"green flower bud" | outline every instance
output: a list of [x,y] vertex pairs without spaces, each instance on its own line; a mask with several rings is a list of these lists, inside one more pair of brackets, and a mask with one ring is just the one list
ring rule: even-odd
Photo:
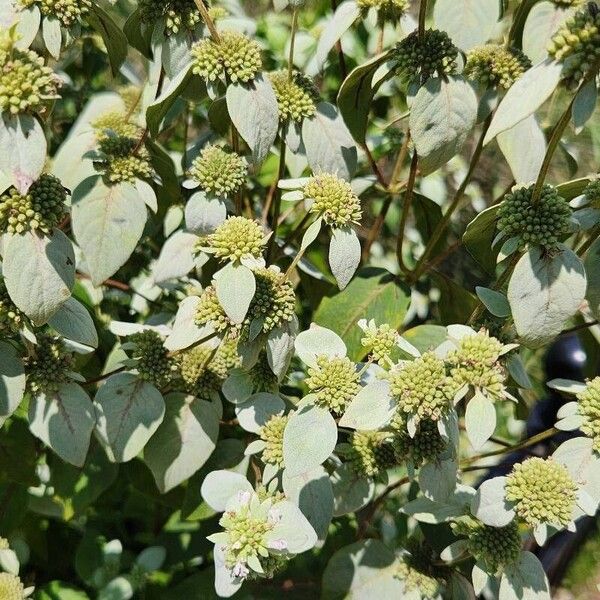
[[357,0],[357,4],[364,19],[371,8],[373,8],[377,11],[378,23],[382,25],[387,22],[395,24],[405,15],[410,6],[409,0]]
[[491,44],[477,47],[469,51],[463,74],[466,78],[477,82],[487,87],[499,87],[505,89],[510,88],[513,84],[525,71],[531,67],[531,62],[525,54],[516,48],[507,48],[501,45]]
[[222,261],[238,261],[243,258],[253,257],[258,258],[262,256],[263,249],[266,242],[264,230],[259,223],[245,217],[233,216],[228,218],[211,234],[200,240],[200,246],[207,252],[212,253]]
[[128,336],[127,341],[135,344],[135,348],[131,352],[131,357],[137,361],[136,368],[141,379],[148,381],[160,389],[164,388],[173,379],[177,366],[174,360],[169,357],[169,353],[164,346],[162,338],[156,331],[150,330],[147,330]]
[[529,525],[534,527],[540,524],[549,524],[559,527],[568,525],[572,521],[578,487],[571,477],[567,469],[563,465],[552,460],[533,457],[513,466],[512,472],[507,476],[505,488],[507,501],[514,503],[516,514]]
[[229,329],[233,335],[238,328],[229,319],[220,304],[213,286],[207,286],[202,293],[196,310],[195,321],[196,325],[200,326],[210,324],[217,333],[222,333]]
[[57,98],[61,82],[60,78],[54,74],[52,69],[44,65],[44,59],[31,50],[22,50],[12,47],[7,48],[4,39],[0,51],[0,113],[7,112],[18,114],[26,112],[40,112],[47,101]]
[[311,178],[304,188],[304,197],[314,200],[309,212],[319,214],[328,225],[338,227],[343,227],[360,221],[362,214],[359,198],[354,193],[349,183],[333,174],[323,173]]
[[58,338],[42,334],[37,334],[37,344],[34,348],[34,354],[25,360],[27,379],[27,388],[34,395],[44,394],[49,395],[58,391],[59,387],[69,380],[68,372],[72,369],[73,355],[68,352],[63,341]]
[[20,331],[26,320],[25,316],[15,305],[9,295],[3,279],[0,279],[0,336],[11,336],[16,334]]
[[402,415],[397,414],[394,418],[391,424],[392,429],[399,433],[394,439],[394,448],[396,455],[396,459],[398,463],[408,460],[411,460],[417,467],[425,463],[437,461],[442,453],[445,452],[448,446],[448,441],[442,437],[438,430],[436,422],[427,420],[420,422],[414,437],[411,438],[406,429],[406,423]]
[[360,476],[376,477],[398,463],[393,440],[394,436],[392,433],[380,431],[356,431],[350,437],[348,448],[343,452],[346,459],[355,473]]
[[586,389],[577,394],[578,406],[578,413],[584,419],[580,429],[584,434],[593,440],[593,447],[595,451],[600,453],[600,377],[597,377],[587,383]]
[[570,88],[576,88],[583,79],[591,73],[597,73],[600,66],[600,13],[597,9],[593,10],[588,6],[578,11],[566,21],[553,37],[548,48],[549,55],[563,64],[562,76],[566,86]]
[[529,244],[548,248],[553,248],[570,230],[570,223],[571,209],[565,199],[561,197],[555,188],[546,184],[543,188],[537,204],[533,204],[531,200],[534,188],[534,183],[528,186],[520,185],[513,188],[511,193],[506,195],[498,210],[497,230],[506,238],[517,238],[521,249]]
[[396,72],[402,79],[411,80],[419,75],[422,82],[435,75],[449,75],[456,72],[456,59],[458,55],[458,51],[447,34],[442,31],[429,29],[421,38],[417,30],[413,32],[396,45],[393,56],[396,66]]
[[289,415],[274,415],[260,428],[259,435],[261,440],[265,442],[266,446],[262,452],[261,459],[264,463],[273,465],[279,468],[283,468],[283,436],[285,428],[289,420]]
[[278,381],[269,364],[268,361],[266,352],[261,352],[257,361],[252,367],[249,372],[250,377],[252,381],[254,393],[261,392],[272,392],[278,390]]
[[277,575],[283,571],[289,561],[288,557],[281,555],[270,555],[266,557],[261,557],[260,563],[264,573],[259,574],[251,570],[246,579],[249,582],[258,581],[261,579],[272,579]]
[[140,134],[140,128],[136,125],[128,120],[124,113],[117,111],[109,111],[101,115],[91,122],[98,143],[107,138],[139,138]]
[[229,16],[230,13],[224,7],[218,6],[211,6],[208,10],[209,16],[213,22],[223,19]]
[[19,577],[9,573],[4,572],[0,574],[0,597],[3,600],[23,600],[25,597],[24,593],[25,591],[24,587]]
[[18,0],[18,2],[24,9],[34,4],[38,5],[42,14],[51,17],[58,19],[65,28],[69,28],[88,14],[91,7],[91,0]]
[[165,25],[165,32],[168,36],[176,34],[183,29],[193,31],[201,21],[201,17],[194,0],[166,0],[162,1],[152,0],[139,0],[140,20],[144,23],[154,25],[158,19],[164,19]]
[[101,139],[99,145],[99,150],[106,158],[101,164],[106,179],[112,184],[125,183],[135,183],[135,179],[152,179],[153,171],[149,154],[146,148],[140,144],[138,139],[121,136],[108,136]]
[[315,394],[318,404],[331,410],[337,414],[343,413],[348,404],[360,390],[360,377],[353,362],[346,357],[330,357],[323,355],[316,357],[316,366],[309,368],[305,382],[310,392]]
[[262,62],[260,48],[258,44],[241,33],[230,31],[220,33],[220,42],[217,43],[208,37],[196,43],[192,48],[193,73],[199,75],[208,81],[213,82],[226,76],[232,82],[250,82],[262,68]]
[[441,598],[444,590],[443,581],[438,579],[433,576],[431,567],[424,564],[410,554],[403,554],[398,560],[394,576],[404,584],[404,591],[407,593],[418,593],[422,600],[437,600]]
[[388,376],[391,386],[391,393],[397,402],[398,410],[406,415],[413,416],[419,421],[423,419],[437,421],[447,412],[452,404],[455,393],[458,389],[447,372],[445,363],[431,351],[412,361],[401,363],[389,372]]
[[189,176],[195,181],[199,183],[201,188],[206,192],[221,197],[229,197],[240,189],[245,181],[248,169],[246,161],[236,153],[228,152],[217,146],[208,145],[202,149],[201,153],[193,162],[189,171]]
[[283,70],[269,74],[269,78],[272,84],[277,99],[279,111],[279,117],[281,121],[285,122],[289,120],[300,122],[305,118],[310,118],[316,113],[316,104],[319,99],[319,93],[311,79],[297,71],[293,73],[291,80],[287,71]]
[[15,188],[11,188],[4,194],[0,196],[0,230],[10,233],[19,234],[28,231],[36,231],[51,235],[54,228],[60,224],[67,214],[65,202],[67,194],[59,179],[49,174],[42,174],[31,186],[26,194],[22,195]]
[[395,329],[389,324],[383,324],[378,327],[373,323],[363,327],[364,336],[361,339],[361,344],[369,353],[373,360],[378,361],[389,359],[392,354],[398,347],[398,341],[399,335]]
[[514,564],[520,558],[522,542],[517,522],[514,520],[505,527],[494,527],[488,526],[471,517],[466,517],[451,526],[455,535],[466,537],[468,552],[478,561],[482,561],[491,573],[497,573],[506,566]]
[[588,204],[592,207],[596,209],[600,209],[600,178],[596,178],[591,180],[584,190],[583,193]]

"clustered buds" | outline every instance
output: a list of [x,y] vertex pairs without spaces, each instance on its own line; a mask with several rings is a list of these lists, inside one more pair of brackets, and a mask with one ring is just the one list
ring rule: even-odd
[[150,179],[153,174],[149,153],[145,147],[141,144],[139,139],[122,136],[114,136],[110,135],[101,139],[99,143],[99,150],[105,159],[101,164],[106,179],[112,184],[125,183],[134,183],[136,179]]
[[25,8],[35,4],[39,6],[41,13],[45,16],[50,16],[58,19],[63,26],[68,28],[81,20],[81,18],[88,14],[91,7],[91,0],[18,0],[20,5]]
[[0,575],[0,597],[4,600],[23,600],[25,597],[25,589],[19,577],[10,573],[2,572]]
[[510,194],[506,195],[498,211],[497,229],[506,238],[517,238],[520,248],[528,244],[541,246],[547,248],[553,248],[570,230],[570,222],[571,210],[566,200],[560,196],[556,188],[548,184],[544,185],[537,203],[532,203],[532,196],[535,185],[525,186],[515,186]]
[[266,352],[261,352],[256,362],[250,369],[249,374],[254,392],[271,392],[277,389],[278,385],[278,381],[269,364]]
[[593,440],[593,447],[596,452],[600,452],[600,377],[597,377],[588,382],[585,389],[577,394],[578,406],[578,414],[582,417],[583,421],[580,427],[582,432]]
[[596,73],[600,65],[600,12],[587,7],[578,11],[566,21],[556,34],[552,38],[548,48],[548,53],[556,60],[564,64],[562,74],[565,84],[569,87],[574,88],[587,76],[591,73]]
[[239,216],[233,216],[228,218],[213,232],[200,241],[200,247],[205,251],[213,254],[222,261],[232,261],[236,262],[243,258],[261,258],[265,241],[265,234],[261,225],[254,220]]
[[261,440],[265,443],[265,447],[262,452],[261,458],[264,463],[273,465],[279,468],[283,467],[283,437],[284,431],[289,420],[289,415],[274,415],[260,428],[259,435]]
[[37,335],[37,344],[34,348],[34,354],[26,359],[27,387],[34,395],[41,394],[51,394],[58,391],[59,387],[69,379],[69,372],[72,367],[72,356],[67,350],[62,340],[48,335]]
[[91,124],[98,142],[110,137],[123,138],[135,138],[139,135],[140,131],[138,126],[130,121],[125,114],[119,111],[110,111],[99,115]]
[[132,344],[131,356],[136,362],[135,366],[141,378],[151,383],[160,389],[164,388],[173,378],[177,367],[175,363],[164,346],[162,338],[156,331],[150,330],[144,330],[128,337],[128,341]]
[[405,593],[417,592],[421,600],[436,600],[442,597],[444,585],[442,581],[434,577],[429,568],[410,554],[404,554],[398,559],[394,575],[398,579],[403,583]]
[[394,444],[394,436],[391,432],[375,431],[356,431],[350,437],[348,447],[342,447],[343,454],[353,470],[358,475],[362,476],[375,477],[384,472],[388,469],[398,464]]
[[469,51],[463,73],[466,78],[477,82],[484,86],[497,87],[505,89],[510,88],[513,84],[525,71],[531,67],[531,62],[525,54],[516,48],[507,48],[501,45],[489,44],[473,48]]
[[421,421],[414,437],[410,437],[406,428],[406,423],[402,416],[397,414],[393,420],[391,426],[398,434],[394,439],[394,445],[397,461],[400,462],[410,459],[417,467],[425,463],[436,461],[440,456],[448,447],[448,442],[439,432],[436,422],[428,420]]
[[195,323],[199,326],[210,324],[215,331],[222,333],[234,326],[227,316],[218,299],[214,286],[207,286],[203,291],[200,297],[197,307],[195,317]]
[[364,335],[361,339],[361,345],[368,351],[371,358],[375,361],[389,360],[394,350],[398,348],[398,341],[399,335],[395,329],[389,324],[383,324],[378,326],[372,321],[362,327]]
[[221,32],[219,42],[206,38],[196,43],[192,48],[193,73],[202,76],[206,81],[214,82],[226,76],[232,83],[241,82],[245,83],[251,81],[262,68],[262,62],[260,48],[258,44],[241,33],[232,31]]
[[323,173],[311,178],[305,186],[303,192],[305,197],[313,200],[310,212],[319,214],[328,225],[338,227],[346,226],[360,221],[362,214],[359,198],[353,192],[349,183],[333,174]]
[[329,409],[338,414],[343,413],[348,404],[360,390],[360,377],[353,362],[346,357],[329,357],[324,354],[316,357],[316,366],[308,367],[308,376],[305,381],[310,393],[316,394],[316,402],[320,405]]
[[277,99],[279,111],[279,119],[284,122],[290,120],[297,122],[301,122],[304,118],[310,118],[316,113],[316,103],[319,99],[319,94],[312,80],[300,72],[295,71],[290,79],[288,71],[282,70],[269,74],[269,78],[272,84]]
[[52,69],[44,65],[44,59],[32,50],[22,50],[12,47],[13,41],[9,38],[0,44],[0,113],[5,112],[16,114],[27,112],[38,112],[42,109],[45,102],[57,98],[61,82]]
[[29,231],[38,231],[47,234],[51,234],[52,230],[60,224],[66,214],[66,207],[65,202],[67,194],[59,179],[49,174],[42,174],[31,186],[27,192],[22,194],[14,188],[10,188],[6,193],[0,195],[0,231],[16,234],[20,234]]
[[357,0],[357,4],[361,11],[361,12],[364,17],[368,13],[369,9],[373,8],[377,11],[378,21],[379,24],[383,24],[388,22],[394,24],[398,22],[407,11],[409,8],[410,4],[409,0]]
[[391,386],[391,393],[397,403],[398,411],[408,416],[414,416],[417,421],[426,420],[438,421],[448,410],[457,389],[448,373],[444,361],[436,357],[434,353],[429,352],[412,361],[401,363],[388,373]]
[[158,2],[155,0],[139,0],[140,18],[143,23],[155,24],[158,19],[164,19],[165,23],[165,33],[168,35],[175,35],[184,28],[192,31],[200,22],[201,18],[199,12],[195,4],[194,0],[169,0]]
[[583,192],[587,204],[596,209],[600,209],[600,178],[596,178],[591,180],[589,184],[586,187]]
[[3,279],[0,279],[0,334],[4,336],[9,336],[18,333],[24,324],[25,316],[15,305],[9,295]]
[[396,45],[394,52],[394,58],[397,74],[403,79],[412,79],[419,75],[423,81],[434,75],[446,75],[453,74],[456,70],[456,61],[458,54],[458,50],[449,37],[446,32],[431,29],[426,31],[423,36],[419,35],[418,31],[414,31]]
[[522,543],[517,522],[514,520],[509,524],[503,527],[496,527],[488,526],[471,517],[466,517],[452,525],[454,535],[466,537],[468,552],[478,561],[482,561],[490,572],[495,573],[506,566],[513,564],[519,559]]
[[550,524],[558,526],[566,526],[572,521],[578,487],[573,480],[565,466],[551,459],[532,457],[514,466],[512,472],[506,477],[505,496],[507,501],[514,503],[515,513],[529,525],[534,527],[540,524]]
[[193,162],[189,171],[189,176],[207,193],[220,197],[228,197],[239,190],[245,182],[248,168],[245,160],[236,153],[228,152],[217,146],[207,145]]

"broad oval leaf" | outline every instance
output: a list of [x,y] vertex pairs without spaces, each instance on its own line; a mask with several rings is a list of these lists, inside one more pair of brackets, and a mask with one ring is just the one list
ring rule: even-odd
[[154,265],[152,272],[155,283],[159,284],[173,279],[177,279],[186,276],[194,267],[194,248],[199,238],[194,233],[190,233],[183,231],[177,231],[170,238],[166,240],[162,247],[157,261]]
[[364,431],[377,430],[388,424],[395,413],[397,408],[397,404],[390,394],[390,383],[386,380],[376,380],[363,387],[349,405],[339,423],[340,426]]
[[52,317],[48,320],[48,324],[56,331],[63,336],[71,340],[85,345],[94,348],[98,347],[98,335],[95,328],[93,319],[87,309],[79,302],[75,298],[71,297],[66,301]]
[[523,30],[523,49],[534,65],[548,57],[547,48],[552,37],[564,23],[572,11],[561,6],[557,6],[553,1],[543,1],[535,4],[529,12]]
[[24,364],[13,346],[5,342],[0,341],[0,426],[18,407],[24,395],[26,382]]
[[355,230],[349,228],[336,228],[332,230],[332,235],[329,250],[329,264],[332,272],[338,284],[339,289],[342,290],[348,285],[360,263],[361,257],[361,245]]
[[249,481],[241,474],[225,470],[217,470],[210,473],[205,477],[201,487],[201,493],[202,497],[209,506],[217,512],[221,512],[225,511],[229,499],[239,492],[251,492],[255,491]]
[[465,414],[465,426],[467,435],[474,449],[479,450],[494,433],[496,426],[496,413],[494,403],[480,392],[477,392],[467,403]]
[[499,600],[550,600],[550,590],[549,583],[542,564],[536,556],[530,552],[526,551],[521,553],[518,563],[507,566],[501,577],[499,591]]
[[215,290],[220,303],[227,316],[235,323],[242,323],[246,315],[256,289],[256,282],[252,271],[247,267],[241,264],[230,263],[215,275]]
[[185,218],[186,228],[190,231],[199,235],[206,235],[213,232],[226,218],[227,209],[224,201],[217,198],[208,198],[204,192],[200,191],[193,194],[188,201],[185,207]]
[[515,510],[505,501],[505,477],[496,477],[483,482],[477,491],[471,502],[471,510],[472,514],[481,520],[484,524],[495,527],[502,527],[507,525],[512,521],[515,516]]
[[373,480],[363,475],[358,475],[349,464],[343,464],[335,470],[331,477],[334,495],[334,516],[341,516],[358,510],[370,502],[374,495],[375,487]]
[[304,363],[309,366],[316,366],[316,357],[320,355],[325,355],[330,357],[346,355],[346,347],[342,339],[334,332],[328,329],[312,323],[310,328],[300,333],[295,340],[295,349],[297,354]]

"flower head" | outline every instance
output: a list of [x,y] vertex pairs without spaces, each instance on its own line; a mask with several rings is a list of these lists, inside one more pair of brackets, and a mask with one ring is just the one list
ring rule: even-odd
[[61,24],[66,28],[70,27],[81,20],[81,18],[87,15],[91,7],[91,0],[17,0],[22,7],[26,8],[34,4],[38,5],[43,15],[53,17],[59,20]]
[[577,495],[578,486],[573,480],[565,466],[551,459],[532,457],[519,464],[514,465],[512,472],[506,477],[505,494],[506,500],[513,503],[516,514],[529,525],[534,527],[540,524],[548,524],[560,527],[566,526],[572,521]]
[[219,333],[222,333],[229,329],[232,334],[238,329],[230,320],[227,316],[218,299],[214,286],[207,286],[203,291],[201,295],[196,309],[195,320],[196,325],[200,326],[210,324],[213,329]]
[[304,196],[313,200],[310,212],[319,214],[327,224],[337,227],[346,226],[360,221],[362,214],[358,197],[354,193],[349,183],[333,174],[323,173],[311,178],[304,188]]
[[394,24],[398,22],[406,13],[410,6],[409,0],[357,0],[357,4],[361,10],[361,12],[365,17],[371,7],[376,10],[379,24],[383,24],[389,22]]
[[129,120],[126,114],[120,111],[111,111],[100,114],[91,124],[98,142],[108,137],[119,138],[139,138],[140,133],[140,128]]
[[391,425],[392,429],[398,433],[393,440],[397,463],[410,459],[417,467],[425,463],[433,462],[438,460],[441,454],[445,452],[448,447],[448,441],[440,434],[436,422],[428,420],[421,421],[414,437],[409,436],[406,426],[406,422],[401,414],[397,414],[394,418]]
[[25,589],[19,577],[9,573],[4,572],[0,574],[0,597],[4,600],[23,600],[25,597]]
[[27,358],[25,362],[27,378],[27,388],[35,395],[42,394],[51,394],[57,391],[61,385],[69,380],[69,372],[72,367],[72,354],[68,352],[63,341],[50,335],[37,335],[37,342],[34,355]]
[[164,19],[165,25],[165,32],[168,36],[176,34],[183,29],[192,30],[201,22],[201,18],[194,0],[166,0],[162,1],[152,0],[140,0],[139,4],[140,12],[140,18],[143,23],[155,24],[157,20]]
[[99,164],[104,171],[105,178],[112,184],[125,183],[134,183],[136,179],[151,179],[153,171],[150,159],[150,155],[146,148],[141,145],[139,139],[116,135],[118,136],[109,135],[100,139],[99,150],[105,159]]
[[379,326],[378,327],[372,319],[370,322],[363,321],[358,323],[364,334],[361,340],[361,344],[369,353],[373,360],[378,361],[389,360],[394,351],[398,348],[398,341],[400,337],[397,331],[390,325],[386,323]]
[[213,254],[222,261],[238,261],[244,258],[257,258],[261,257],[266,240],[264,230],[259,223],[245,217],[233,216],[226,219],[216,230],[201,241],[202,250]]
[[316,365],[308,368],[308,376],[305,381],[310,392],[316,394],[316,400],[318,404],[331,410],[340,415],[360,390],[360,377],[356,369],[356,365],[348,357],[331,357],[324,355],[316,356]]
[[600,209],[600,178],[593,178],[586,187],[583,192],[584,197],[587,204],[596,209]]
[[443,582],[433,575],[431,567],[411,554],[406,553],[399,558],[396,567],[394,575],[397,579],[401,580],[404,585],[404,592],[414,594],[422,600],[436,600],[441,599],[444,589]]
[[375,477],[398,463],[393,441],[394,436],[393,433],[381,431],[355,431],[350,437],[348,446],[344,451],[344,455],[351,467],[357,475],[362,476]]
[[262,62],[260,48],[257,43],[241,33],[232,31],[228,31],[220,33],[220,39],[218,43],[208,37],[196,43],[192,48],[193,73],[199,75],[208,81],[213,82],[226,76],[232,83],[239,82],[246,83],[253,80],[262,67]]
[[600,452],[600,377],[596,377],[587,384],[585,389],[577,394],[578,406],[578,412],[583,421],[580,427],[580,431],[593,440],[593,447],[596,452]]
[[261,458],[264,463],[271,464],[279,468],[283,467],[283,436],[285,428],[289,420],[289,415],[273,415],[261,428],[259,432],[260,439],[265,442],[265,446],[262,452]]
[[319,93],[311,79],[299,72],[294,72],[291,79],[290,79],[287,71],[283,70],[269,74],[269,78],[272,84],[278,103],[280,121],[286,121],[291,120],[296,122],[300,122],[305,118],[310,118],[316,113],[316,103],[319,99]]
[[516,48],[507,48],[501,45],[489,44],[476,47],[469,51],[463,74],[466,78],[477,82],[485,86],[496,87],[506,89],[510,88],[513,84],[525,71],[531,67],[531,62],[525,54]]
[[153,330],[145,330],[128,336],[127,340],[132,348],[130,351],[131,356],[136,362],[135,368],[136,368],[140,377],[156,386],[159,389],[163,388],[173,379],[176,369],[175,361],[170,357],[168,352],[164,345],[160,334]]
[[228,197],[238,191],[244,183],[247,173],[247,163],[242,157],[235,153],[226,151],[217,146],[207,145],[193,162],[189,172],[190,177],[199,184],[201,188],[208,193],[221,197]]

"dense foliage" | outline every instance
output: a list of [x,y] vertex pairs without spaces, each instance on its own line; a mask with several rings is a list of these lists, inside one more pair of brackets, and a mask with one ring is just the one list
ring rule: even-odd
[[[542,361],[547,348],[566,331],[578,331],[592,363],[600,357],[600,178],[600,127],[595,114],[600,57],[600,8],[577,0],[297,0],[0,0],[0,599],[112,600],[241,597],[464,599],[549,599],[549,580],[531,548],[596,513],[600,502],[600,380],[590,368],[587,381],[555,380],[548,384],[565,395],[554,427],[521,440],[529,409],[545,394]],[[479,478],[513,449],[534,449],[502,476]],[[550,454],[537,452],[538,443],[550,440]]]

